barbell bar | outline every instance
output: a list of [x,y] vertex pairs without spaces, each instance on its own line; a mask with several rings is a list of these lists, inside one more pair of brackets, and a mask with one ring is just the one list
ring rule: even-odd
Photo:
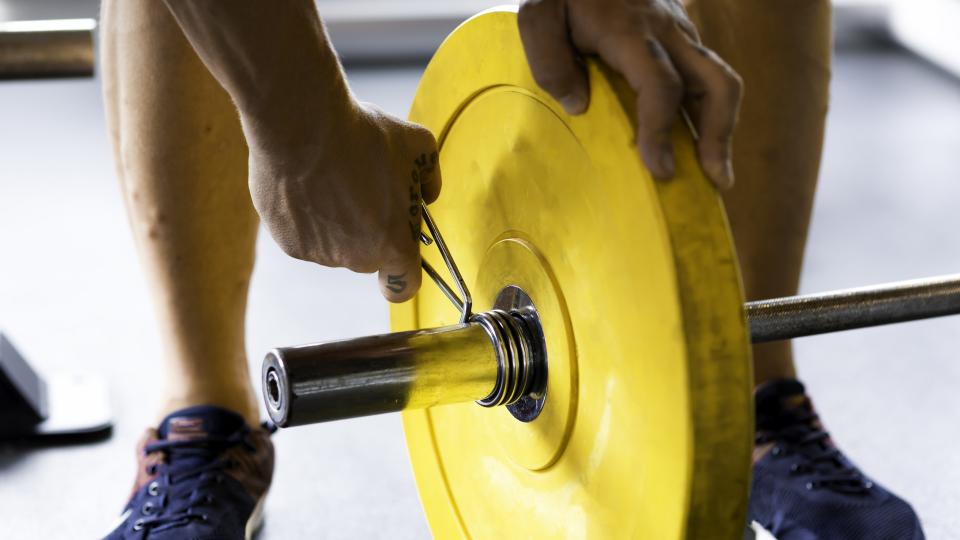
[[759,343],[789,339],[834,332],[951,315],[960,313],[960,273],[822,293],[747,302],[745,307],[752,343]]
[[60,19],[55,20],[21,21],[0,22],[0,80],[45,78],[90,77],[94,72],[94,41],[93,34],[97,23],[92,19]]
[[[506,406],[519,421],[534,420],[542,404],[548,369],[542,330],[533,303],[526,301],[507,310],[504,306],[471,315],[469,301],[463,302],[425,260],[422,267],[460,312],[460,324],[436,328],[395,333],[324,343],[274,349],[267,355],[262,368],[264,398],[270,418],[281,427],[300,425],[455,403],[474,401],[485,407]],[[753,344],[956,314],[960,313],[960,274],[827,292],[748,302],[743,306]],[[471,296],[425,204],[421,206],[423,217],[463,299]],[[511,299],[524,295],[520,289],[506,291]],[[435,243],[426,235],[420,236],[423,244]]]

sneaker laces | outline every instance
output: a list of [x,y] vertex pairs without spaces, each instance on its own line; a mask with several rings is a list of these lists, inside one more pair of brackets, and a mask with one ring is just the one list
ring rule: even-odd
[[[225,451],[240,445],[253,454],[257,449],[247,436],[251,431],[250,426],[245,425],[228,436],[221,436],[208,434],[190,439],[160,440],[149,443],[145,446],[145,454],[161,452],[165,454],[164,462],[150,466],[149,474],[161,474],[166,478],[167,490],[162,495],[155,515],[138,520],[139,528],[161,530],[188,524],[192,520],[206,521],[209,517],[202,510],[203,506],[214,503],[214,497],[207,493],[209,487],[223,482],[225,471],[235,466],[235,461],[224,457]],[[263,427],[272,433],[277,429],[272,424],[264,423]]]
[[774,420],[770,429],[759,429],[754,442],[758,445],[774,442],[773,455],[795,455],[799,460],[791,465],[791,473],[811,476],[806,485],[808,489],[826,488],[839,493],[865,495],[872,486],[857,468],[844,459],[840,451],[829,441],[829,433],[820,428],[819,417],[813,410],[807,398],[801,406],[788,411],[782,411]]

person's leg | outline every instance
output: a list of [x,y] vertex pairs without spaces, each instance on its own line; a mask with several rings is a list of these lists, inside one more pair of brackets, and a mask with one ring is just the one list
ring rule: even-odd
[[[267,429],[260,428],[257,401],[250,383],[245,354],[244,325],[247,292],[253,265],[257,222],[247,186],[247,151],[237,115],[230,99],[201,63],[163,3],[155,0],[103,0],[101,23],[101,45],[105,105],[119,174],[133,232],[151,288],[166,357],[164,418],[157,428],[147,428],[137,448],[137,475],[121,521],[106,539],[162,538],[249,538],[260,522],[261,509],[273,475],[273,449]],[[204,475],[182,474],[200,464]]]
[[[831,49],[830,4],[823,0],[703,0],[698,6],[703,40],[731,64],[745,80],[740,123],[734,137],[734,165],[737,183],[725,199],[739,255],[748,300],[796,294],[819,166],[827,107]],[[861,538],[922,540],[924,532],[912,507],[858,470],[831,441],[796,375],[789,341],[754,347],[756,386],[755,396],[756,427],[753,474],[748,517],[780,538]]]
[[162,1],[104,0],[102,12],[102,54],[104,94],[108,120],[131,226],[151,287],[166,357],[166,412],[197,404],[217,405],[241,413],[252,426],[257,424],[259,413],[247,366],[244,339],[245,310],[258,222],[247,187],[247,150],[235,109],[228,96],[198,58]]
[[[796,294],[820,161],[828,99],[831,47],[831,7],[828,0],[728,0],[692,2],[691,13],[697,21],[703,42],[731,64],[744,80],[744,97],[733,147],[736,184],[724,197],[739,256],[747,299],[751,300]],[[796,377],[790,341],[754,346],[755,379],[758,384],[773,379]]]

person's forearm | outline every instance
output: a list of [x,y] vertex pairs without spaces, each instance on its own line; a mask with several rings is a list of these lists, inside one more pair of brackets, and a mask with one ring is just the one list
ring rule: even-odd
[[222,1],[166,0],[167,5],[203,62],[231,96],[239,109],[245,133],[251,145],[289,145],[303,142],[305,137],[316,138],[318,133],[332,133],[349,109],[351,98],[342,71],[319,18],[313,0],[285,0],[278,2],[263,0]]

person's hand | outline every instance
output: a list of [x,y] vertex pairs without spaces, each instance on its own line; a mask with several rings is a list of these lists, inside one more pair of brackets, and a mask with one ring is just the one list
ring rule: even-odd
[[695,28],[679,0],[527,0],[519,8],[519,29],[530,67],[537,83],[560,103],[569,114],[580,114],[587,109],[589,102],[588,80],[580,55],[596,55],[624,77],[636,93],[637,134],[636,143],[643,160],[656,178],[673,177],[675,168],[671,131],[681,106],[689,113],[699,136],[697,147],[700,163],[709,178],[720,188],[729,188],[734,180],[731,159],[731,139],[738,112],[742,84],[738,75],[716,54],[702,46]]
[[331,267],[344,267],[362,273],[379,272],[380,290],[389,301],[399,302],[412,298],[421,285],[419,238],[421,227],[420,198],[429,203],[438,197],[441,184],[436,140],[426,128],[393,117],[370,105],[356,103],[351,101],[348,110],[327,115],[313,126],[332,126],[330,130],[309,137],[301,144],[273,144],[264,149],[254,142],[250,144],[250,184],[254,205],[271,235],[289,256]]

